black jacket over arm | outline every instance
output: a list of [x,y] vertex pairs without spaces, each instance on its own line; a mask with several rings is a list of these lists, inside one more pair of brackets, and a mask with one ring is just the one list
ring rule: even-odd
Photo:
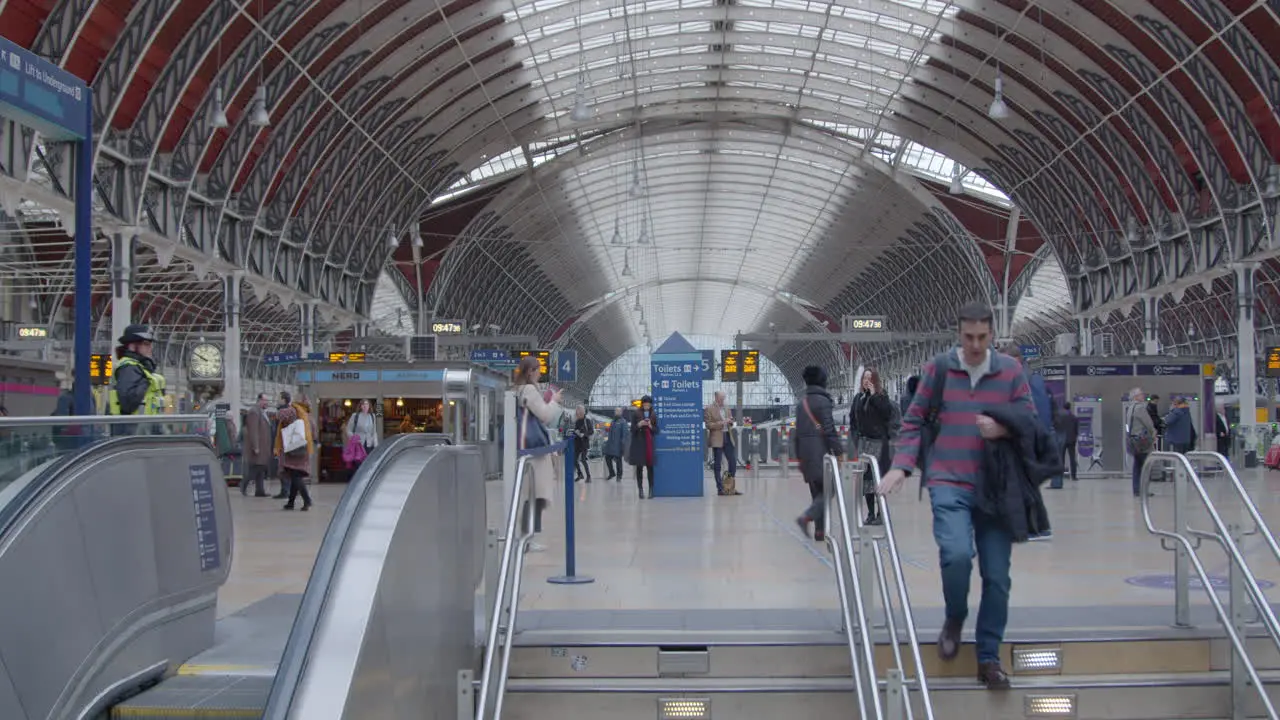
[[1008,430],[1008,436],[999,440],[985,442],[984,457],[985,478],[978,504],[983,511],[1000,519],[1011,533],[1015,542],[1024,542],[1032,535],[1040,535],[1050,530],[1049,522],[1040,487],[1047,480],[1064,472],[1061,455],[1056,451],[1056,442],[1042,427],[1032,412],[1014,405],[1001,405],[983,412]]

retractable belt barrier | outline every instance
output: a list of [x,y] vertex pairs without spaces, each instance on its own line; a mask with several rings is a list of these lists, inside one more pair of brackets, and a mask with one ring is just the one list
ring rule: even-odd
[[540,448],[518,450],[518,455],[534,457],[554,454],[560,451],[564,451],[565,537],[565,559],[566,569],[563,575],[550,577],[547,581],[552,584],[575,585],[594,583],[594,577],[576,575],[576,551],[574,474],[575,470],[574,457],[574,445],[571,437],[559,442]]

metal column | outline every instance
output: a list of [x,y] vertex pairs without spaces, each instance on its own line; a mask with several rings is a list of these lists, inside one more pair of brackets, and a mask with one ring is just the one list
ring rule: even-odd
[[1151,356],[1156,356],[1160,354],[1159,333],[1159,297],[1145,297],[1143,301],[1144,343],[1144,354]]
[[1239,408],[1240,415],[1237,436],[1244,445],[1245,467],[1249,466],[1249,451],[1256,452],[1256,442],[1254,436],[1256,421],[1257,370],[1256,365],[1256,336],[1254,312],[1255,306],[1255,290],[1254,277],[1256,266],[1246,264],[1235,266],[1238,313],[1237,342],[1237,369]]
[[235,271],[224,277],[224,329],[225,333],[224,398],[230,406],[227,416],[239,426],[242,403],[241,338],[241,326],[240,322],[242,299],[241,286],[244,275],[242,271]]
[[135,235],[132,229],[127,229],[115,234],[112,239],[112,263],[111,267],[112,295],[111,315],[112,327],[111,342],[113,343],[124,334],[125,328],[132,323],[132,274],[136,244]]
[[300,351],[304,358],[309,354],[315,351],[315,336],[316,332],[315,311],[315,304],[311,302],[304,302],[299,305],[301,337],[300,342]]

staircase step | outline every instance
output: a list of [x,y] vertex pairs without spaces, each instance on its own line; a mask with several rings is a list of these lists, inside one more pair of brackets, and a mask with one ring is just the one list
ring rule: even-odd
[[[581,678],[510,679],[504,720],[555,720],[566,717],[589,717],[596,720],[652,720],[662,699],[704,699],[710,703],[712,717],[729,717],[735,720],[772,720],[779,717],[847,717],[853,688],[849,678],[774,677],[766,678]],[[1016,678],[1008,691],[988,691],[971,678],[936,679],[930,683],[936,711],[947,720],[1026,720],[1030,702],[1070,702],[1078,720],[1200,720],[1222,716],[1229,705],[1230,688],[1227,673],[1216,671],[1199,673],[1161,673],[1059,676]],[[1247,716],[1261,716],[1261,704],[1251,697]],[[1270,686],[1280,675],[1272,672],[1263,679]]]

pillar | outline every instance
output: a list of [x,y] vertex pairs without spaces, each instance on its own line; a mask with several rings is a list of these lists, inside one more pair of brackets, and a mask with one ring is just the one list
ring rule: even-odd
[[115,233],[112,239],[111,285],[112,289],[111,319],[112,323],[111,346],[124,334],[126,327],[132,323],[131,311],[132,301],[131,289],[134,254],[136,242],[132,230]]
[[304,358],[309,354],[315,352],[315,337],[316,333],[315,312],[315,303],[309,301],[299,304],[301,338],[300,351]]
[[243,271],[234,271],[224,277],[224,329],[225,333],[224,364],[224,388],[223,397],[230,405],[228,416],[239,426],[242,403],[241,338],[241,287],[243,279]]
[[1240,417],[1237,436],[1245,442],[1246,451],[1256,448],[1254,441],[1254,432],[1256,421],[1257,370],[1256,365],[1256,337],[1254,316],[1256,292],[1254,279],[1256,266],[1246,264],[1234,266],[1238,312],[1237,341],[1237,371]]
[[1089,356],[1093,354],[1093,339],[1090,319],[1086,317],[1080,317],[1078,320],[1078,353],[1082,356]]
[[1143,325],[1144,329],[1143,340],[1143,354],[1150,356],[1160,355],[1159,332],[1160,327],[1159,316],[1159,297],[1145,297],[1143,301]]

